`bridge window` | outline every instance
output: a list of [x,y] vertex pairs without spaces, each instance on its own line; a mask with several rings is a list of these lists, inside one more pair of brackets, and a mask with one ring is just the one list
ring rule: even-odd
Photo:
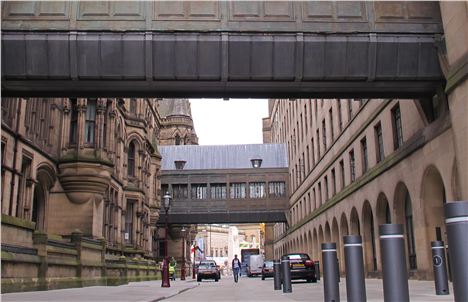
[[173,198],[176,199],[187,199],[188,197],[188,185],[186,184],[174,184],[172,185],[173,193]]
[[233,199],[241,199],[246,197],[246,184],[244,183],[231,183],[230,186],[230,198]]
[[285,187],[285,182],[269,182],[269,196],[272,197],[282,197],[286,196]]
[[96,111],[96,100],[91,100],[91,99],[87,101],[86,113],[85,128],[85,143],[88,144],[94,144],[95,138],[95,133]]
[[403,144],[403,138],[402,127],[401,114],[400,110],[399,105],[396,105],[392,110],[391,112],[392,116],[392,122],[394,138],[394,148],[395,150],[402,146]]
[[205,184],[192,184],[191,187],[191,193],[192,199],[207,199],[207,185]]
[[220,183],[222,184],[211,184],[211,198],[214,199],[226,199],[227,193],[227,188],[226,184]]
[[253,183],[249,183],[250,198],[264,198],[266,197],[265,190],[265,183],[263,182],[257,182]]
[[131,142],[129,146],[128,153],[128,161],[127,165],[128,171],[128,176],[130,176],[134,177],[135,175],[135,146],[134,142]]

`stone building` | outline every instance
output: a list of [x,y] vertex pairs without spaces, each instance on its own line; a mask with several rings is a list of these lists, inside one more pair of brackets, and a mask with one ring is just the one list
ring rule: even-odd
[[161,119],[161,123],[162,127],[160,135],[160,145],[198,145],[198,138],[195,131],[191,111],[190,103],[188,99],[159,99],[156,104],[157,111],[159,112]]
[[320,259],[320,244],[324,242],[337,242],[340,271],[344,272],[344,256],[342,237],[348,234],[360,234],[363,239],[365,269],[367,277],[379,277],[381,272],[380,250],[378,226],[385,223],[399,223],[404,225],[407,263],[412,278],[430,279],[433,275],[430,242],[440,237],[445,241],[443,203],[461,198],[456,160],[457,155],[451,117],[446,99],[435,97],[431,100],[333,99],[270,100],[270,115],[264,122],[268,140],[274,143],[286,143],[288,147],[290,184],[291,188],[288,224],[275,224],[274,229],[274,253],[276,259],[286,252],[301,251],[309,253],[313,259]]
[[144,280],[156,277],[156,223],[159,217],[160,201],[160,179],[159,175],[161,158],[158,151],[159,137],[162,127],[155,99],[7,99],[3,98],[1,103],[2,115],[1,153],[2,159],[2,286],[3,292],[126,282],[128,280]]

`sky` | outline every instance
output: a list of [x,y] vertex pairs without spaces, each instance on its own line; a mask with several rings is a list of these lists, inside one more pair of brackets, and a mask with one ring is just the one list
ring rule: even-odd
[[259,144],[263,143],[262,125],[262,118],[268,116],[268,99],[230,99],[228,102],[221,99],[190,99],[192,115],[194,122],[195,130],[199,139],[199,145],[218,145],[241,144]]

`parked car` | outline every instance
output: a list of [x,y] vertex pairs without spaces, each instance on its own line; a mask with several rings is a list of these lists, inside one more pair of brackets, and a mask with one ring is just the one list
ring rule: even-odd
[[201,263],[203,264],[199,264],[198,269],[197,277],[197,281],[200,282],[204,279],[214,279],[217,283],[219,279],[219,270],[216,265],[215,263]]
[[216,268],[218,276],[218,279],[221,279],[221,274],[219,265],[217,265],[217,263],[213,260],[203,260],[201,261],[200,261],[198,266],[202,265],[203,264],[207,264],[211,266],[215,265],[213,266]]
[[250,277],[258,275],[261,275],[262,269],[264,263],[263,256],[261,255],[250,255],[249,264],[248,262],[247,271],[247,276]]
[[265,260],[262,268],[261,277],[262,280],[265,280],[266,277],[273,277],[274,275],[274,270],[273,261],[269,260],[266,261]]
[[308,254],[304,253],[290,253],[283,256],[288,256],[290,261],[291,275],[291,279],[304,279],[308,282],[317,282],[317,278],[316,275],[314,262],[310,258]]

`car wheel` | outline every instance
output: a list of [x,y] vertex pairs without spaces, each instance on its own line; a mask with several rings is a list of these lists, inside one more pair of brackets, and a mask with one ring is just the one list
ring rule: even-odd
[[265,280],[265,277],[262,273],[261,279],[264,280]]
[[197,278],[197,282],[201,282],[202,280],[202,278],[198,277]]
[[317,278],[312,278],[312,282],[315,283],[317,283]]
[[217,278],[215,278],[215,282],[218,282],[220,280]]
[[312,281],[312,279],[306,279],[307,281],[307,283],[311,283]]

